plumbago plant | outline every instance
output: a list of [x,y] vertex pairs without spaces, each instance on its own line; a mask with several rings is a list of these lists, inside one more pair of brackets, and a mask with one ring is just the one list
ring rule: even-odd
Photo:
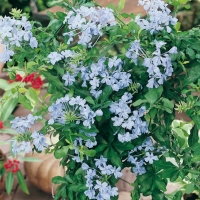
[[[163,0],[139,0],[138,3],[143,6],[147,14],[147,18],[119,12],[123,9],[125,1],[121,0],[116,8],[111,5],[106,8],[100,7],[95,1],[90,2],[86,0],[78,1],[59,0],[53,1],[51,5],[59,5],[66,8],[66,12],[48,13],[51,20],[48,26],[44,28],[37,22],[27,20],[27,16],[16,10],[12,10],[13,17],[0,17],[0,36],[5,50],[0,55],[0,60],[7,63],[9,73],[12,78],[16,70],[24,70],[26,74],[36,72],[44,76],[49,83],[46,96],[50,96],[50,103],[41,103],[37,94],[26,95],[26,91],[19,84],[17,89],[13,90],[10,98],[20,98],[20,102],[31,107],[33,114],[26,117],[18,117],[11,121],[12,127],[18,134],[12,141],[13,153],[17,154],[22,151],[28,152],[32,151],[52,153],[66,169],[66,175],[62,177],[56,177],[52,180],[54,184],[59,184],[54,199],[94,199],[101,200],[118,199],[118,190],[115,185],[122,175],[122,169],[129,166],[132,172],[138,176],[134,183],[129,183],[135,188],[131,193],[132,200],[140,199],[140,194],[146,196],[151,195],[154,200],[165,199],[179,200],[182,196],[182,191],[178,191],[172,194],[165,194],[167,182],[181,180],[185,182],[186,194],[195,191],[199,194],[200,188],[199,156],[200,146],[198,132],[200,125],[200,106],[198,93],[200,86],[200,31],[198,27],[186,32],[179,32],[180,25]],[[175,110],[186,113],[191,119],[192,127],[191,131],[183,129],[184,124],[180,123],[172,126],[175,116]],[[50,114],[49,120],[45,122],[43,129],[38,132],[35,128],[29,129],[39,120],[43,120],[46,113]],[[59,135],[59,140],[56,144],[48,146],[45,138],[46,134]],[[187,0],[168,1],[167,2],[173,5],[176,11],[179,5],[187,3]],[[130,18],[130,23],[124,23],[123,18]]]

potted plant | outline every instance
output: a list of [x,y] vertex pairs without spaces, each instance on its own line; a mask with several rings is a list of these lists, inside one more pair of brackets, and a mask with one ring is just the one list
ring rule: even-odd
[[[138,3],[143,6],[147,13],[147,18],[119,12],[124,8],[125,1],[121,0],[117,6],[102,7],[93,1],[59,0],[50,4],[65,7],[66,12],[48,13],[51,20],[48,26],[44,28],[34,21],[29,22],[26,15],[17,10],[11,11],[12,17],[1,17],[0,26],[5,32],[0,31],[0,35],[6,48],[0,55],[0,61],[7,62],[9,74],[13,74],[17,70],[24,70],[26,74],[37,72],[43,75],[49,82],[46,96],[51,96],[49,103],[38,104],[38,97],[35,92],[27,98],[24,94],[24,87],[19,85],[13,92],[23,105],[29,106],[33,113],[25,117],[18,117],[11,121],[12,127],[18,134],[12,141],[13,153],[17,155],[20,151],[53,153],[56,159],[61,159],[60,164],[68,169],[63,177],[57,176],[52,179],[53,184],[58,184],[57,193],[53,195],[54,199],[67,198],[71,200],[77,199],[86,200],[90,199],[105,200],[118,199],[118,190],[115,185],[122,175],[121,170],[129,166],[132,172],[137,175],[135,182],[129,184],[135,188],[131,192],[132,200],[139,200],[141,193],[145,196],[151,195],[153,200],[166,199],[181,199],[184,193],[200,192],[199,179],[199,150],[200,146],[198,131],[200,127],[199,113],[199,98],[198,94],[200,85],[199,61],[200,57],[200,32],[198,27],[185,32],[180,32],[180,25],[163,0],[139,0]],[[193,126],[190,131],[181,131],[182,124],[175,127],[176,131],[172,130],[172,124],[175,118],[175,110],[186,113],[190,118]],[[183,189],[171,194],[165,194],[166,186],[169,181],[174,182],[179,180],[183,182]],[[44,135],[51,134],[59,136],[59,141],[52,145],[48,145]],[[42,130],[35,131],[36,121],[44,121],[46,113],[50,113],[50,119],[46,121]],[[166,1],[174,7],[175,14],[181,3],[186,5],[187,1]],[[122,18],[130,18],[130,23],[124,23]],[[13,37],[17,39],[13,43]]]

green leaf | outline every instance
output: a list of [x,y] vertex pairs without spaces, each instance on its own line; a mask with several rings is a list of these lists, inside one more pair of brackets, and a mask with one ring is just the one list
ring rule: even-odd
[[166,183],[158,176],[156,176],[155,179],[155,184],[158,189],[163,191],[164,193],[166,190]]
[[181,200],[183,195],[182,192],[183,191],[180,191],[176,192],[176,193],[173,198],[172,200]]
[[191,68],[190,69],[188,72],[187,77],[186,75],[183,83],[183,86],[185,86],[191,83],[193,83],[199,79],[200,77],[200,69],[199,71],[200,67],[200,63],[198,62],[194,62],[190,63]]
[[21,103],[26,109],[31,110],[33,107],[32,108],[31,103],[29,99],[25,96],[20,93],[18,93],[18,99],[19,103]]
[[195,184],[187,184],[186,187],[186,194],[189,194],[193,192],[195,188],[194,185]]
[[90,157],[94,157],[96,155],[96,151],[94,150],[89,150],[85,149],[84,151],[83,149],[83,153],[86,155]]
[[119,0],[121,1],[117,4],[119,5],[117,6],[119,11],[123,9],[125,5],[125,0]]
[[135,106],[135,107],[147,102],[147,100],[144,100],[140,99],[136,101],[131,105]]
[[153,184],[153,178],[154,180],[153,175],[154,174],[150,174],[149,172],[148,177],[149,178],[143,179],[145,180],[141,182],[140,185],[141,185],[140,189],[140,193],[145,193],[150,190]]
[[174,27],[176,31],[179,31],[181,26],[181,23],[179,22],[177,22]]
[[67,183],[67,181],[64,177],[58,176],[56,176],[52,178],[52,183],[57,184]]
[[28,162],[41,162],[42,160],[38,158],[34,157],[24,157],[20,158],[21,161]]
[[109,149],[109,159],[110,159],[112,164],[116,166],[120,166],[121,167],[122,166],[122,162],[120,157],[116,151],[111,147]]
[[[195,163],[200,161],[200,155],[194,155],[191,160],[193,161],[191,162],[195,162]],[[200,172],[199,171],[199,173],[200,173]]]
[[28,187],[27,189],[26,183],[24,179],[24,177],[22,173],[20,172],[22,171],[19,171],[16,173],[18,182],[20,187],[22,190],[23,191],[27,194],[29,194]]
[[1,113],[0,117],[1,121],[6,121],[9,117],[15,108],[18,102],[18,100],[19,99],[10,97],[2,106],[0,110],[0,115]]
[[54,76],[49,73],[49,72],[42,71],[40,72],[44,77],[45,75],[46,79],[51,83],[49,84],[56,85],[59,89],[60,87],[63,88],[63,83],[59,80],[57,76]]
[[88,188],[84,185],[86,184],[75,184],[77,185],[73,185],[69,186],[69,190],[72,190],[74,192],[83,192],[87,190]]
[[9,195],[11,193],[14,181],[14,176],[12,172],[8,172],[7,176],[6,177],[6,182],[5,180],[6,184],[6,191]]
[[100,95],[101,103],[101,104],[108,100],[109,95],[112,93],[112,87],[110,86],[106,86],[103,90],[102,94]]
[[166,200],[165,196],[164,196],[163,192],[162,192],[158,190],[154,190],[152,194],[152,200]]
[[170,162],[168,162],[161,160],[157,160],[159,161],[154,161],[154,166],[156,166],[156,171],[160,172],[159,173],[160,176],[161,174],[162,178],[171,178],[173,177],[174,179],[173,175],[179,172],[179,168],[174,165]]
[[60,149],[55,150],[54,153],[55,158],[58,159],[62,158],[67,156],[69,148],[69,146],[62,146],[62,148]]
[[195,51],[193,49],[189,48],[186,49],[186,54],[188,54],[191,60],[195,59]]
[[61,20],[64,21],[64,20],[66,16],[66,14],[62,12],[56,12],[56,16]]
[[9,84],[10,83],[6,80],[2,79],[0,79],[0,87],[2,90],[6,90],[6,89]]
[[93,105],[95,105],[95,103],[91,96],[87,96],[85,99],[87,102]]
[[188,140],[188,144],[191,148],[195,143],[197,143],[199,139],[198,134],[198,130],[196,126],[195,124],[191,130]]
[[121,151],[128,150],[133,150],[134,149],[134,145],[130,143],[122,143],[118,141],[116,142],[113,143],[113,144],[116,149]]
[[173,111],[174,105],[173,101],[171,101],[165,98],[162,98],[163,104],[165,109],[168,113],[172,113]]
[[163,91],[163,87],[161,86],[158,88],[149,89],[149,90],[145,95],[146,100],[152,105],[153,104],[159,99]]
[[37,91],[31,87],[26,91],[26,95],[29,99],[34,101],[34,104],[37,104],[39,100],[39,97]]
[[108,145],[106,144],[98,144],[96,148],[95,149],[96,153],[102,152],[107,146],[108,148]]

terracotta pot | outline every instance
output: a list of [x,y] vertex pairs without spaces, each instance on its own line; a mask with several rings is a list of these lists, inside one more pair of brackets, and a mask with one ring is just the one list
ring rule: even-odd
[[120,193],[119,191],[119,196],[118,200],[131,200],[131,197],[130,192],[121,191]]
[[[32,153],[28,153],[30,154],[26,154],[26,157],[31,157],[40,159],[42,161],[36,162],[24,162],[24,166],[25,172],[30,182],[38,188],[46,192],[51,194],[53,185],[51,181],[53,177],[58,176],[64,176],[65,172],[63,168],[60,165],[60,160],[55,159],[53,154],[48,154],[40,153],[42,154],[34,153],[32,156]],[[56,187],[54,187],[54,192],[55,194]]]

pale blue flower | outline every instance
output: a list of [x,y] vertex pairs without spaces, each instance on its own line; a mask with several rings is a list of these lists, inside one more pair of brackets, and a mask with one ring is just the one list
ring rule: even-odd
[[144,159],[145,161],[151,163],[149,164],[153,164],[154,159],[155,160],[158,160],[158,157],[153,155],[153,153],[146,152],[146,157]]
[[63,57],[64,56],[56,52],[52,52],[46,57],[49,58],[49,62],[53,65],[57,62],[61,60]]
[[17,140],[11,140],[12,144],[12,151],[15,155],[19,153],[20,152],[20,148],[17,142]]
[[35,37],[31,37],[30,42],[31,49],[32,48],[37,48],[38,44],[38,42]]
[[100,169],[102,174],[105,175],[110,175],[114,173],[114,169],[112,165],[103,165],[99,166],[99,168]]
[[122,60],[119,58],[116,57],[118,56],[114,56],[113,59],[109,58],[108,65],[109,68],[116,67],[117,67],[122,64]]
[[96,116],[103,116],[103,114],[102,110],[99,109],[95,112]]
[[20,151],[25,151],[23,152],[28,153],[32,151],[31,144],[32,143],[28,142],[22,141],[22,142],[19,147]]
[[89,138],[88,140],[86,140],[85,146],[89,148],[92,148],[97,145],[97,141],[92,142]]
[[95,77],[88,83],[90,83],[92,87],[91,87],[93,90],[97,88],[98,86],[99,88],[99,83],[100,83],[99,79],[96,77]]
[[100,182],[102,181],[96,180],[96,184],[94,188],[95,189],[99,189],[99,192],[101,193],[105,192],[103,191],[107,189],[108,183],[106,182],[102,182],[104,183]]
[[87,190],[83,193],[90,199],[94,199],[95,197],[95,190],[89,190],[91,189]]
[[116,179],[122,177],[122,175],[123,175],[121,171],[121,167],[115,168],[117,167],[112,168],[114,169],[113,172],[114,175]]
[[89,168],[89,167],[86,163],[82,163],[81,169],[82,168],[84,170],[88,170]]
[[41,116],[34,116],[31,114],[30,114],[26,117],[17,117],[9,123],[13,124],[12,125],[11,128],[15,130],[17,132],[22,133],[26,133],[28,129],[29,129],[32,127],[30,126],[34,124],[36,120],[40,118],[41,120]]
[[43,151],[45,147],[48,147],[48,145],[46,141],[46,139],[43,134],[42,134],[38,132],[34,131],[31,136],[33,139],[33,143],[38,150],[39,151]]
[[98,167],[98,168],[103,165],[103,166],[106,165],[107,159],[108,158],[104,158],[101,154],[100,159],[95,159],[94,158],[96,167]]
[[75,77],[68,72],[67,72],[63,75],[62,79],[66,82],[64,84],[65,86],[69,86],[73,84],[75,81]]

